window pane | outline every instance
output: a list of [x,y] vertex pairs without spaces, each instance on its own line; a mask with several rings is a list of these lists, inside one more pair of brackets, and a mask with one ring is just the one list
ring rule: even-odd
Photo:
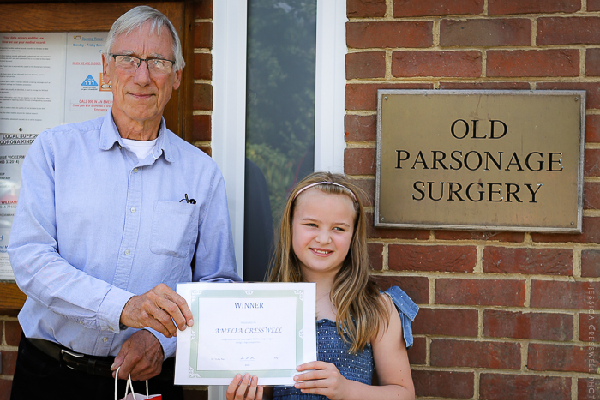
[[[244,276],[246,280],[262,280],[270,254],[268,248],[273,230],[267,227],[277,226],[282,213],[286,198],[294,184],[314,170],[314,111],[316,20],[316,0],[288,0],[284,2],[272,0],[249,0],[248,9],[246,154],[245,226],[244,231]],[[265,204],[266,198],[261,195],[261,181],[266,184],[271,212]],[[260,271],[256,274],[252,273],[256,269]],[[258,237],[264,235],[265,241]]]

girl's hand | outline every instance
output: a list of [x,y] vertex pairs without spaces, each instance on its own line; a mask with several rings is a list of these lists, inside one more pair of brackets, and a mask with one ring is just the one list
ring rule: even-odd
[[299,389],[304,393],[308,393],[324,395],[329,399],[341,399],[345,397],[344,393],[348,388],[347,381],[334,364],[318,361],[303,364],[298,367],[299,372],[308,370],[312,370],[293,377],[296,382],[295,387]]
[[262,400],[263,394],[263,386],[257,386],[258,378],[257,376],[251,376],[248,374],[243,375],[238,374],[233,379],[226,391],[226,400]]

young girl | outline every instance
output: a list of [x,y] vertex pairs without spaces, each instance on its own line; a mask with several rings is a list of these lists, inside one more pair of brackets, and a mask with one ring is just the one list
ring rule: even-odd
[[257,377],[237,375],[228,387],[227,400],[271,398],[275,400],[342,399],[414,399],[414,390],[406,349],[412,345],[411,323],[419,309],[406,294],[396,286],[382,294],[369,278],[369,266],[364,209],[358,189],[342,175],[317,171],[301,181],[292,192],[286,204],[281,222],[279,240],[269,282],[316,282],[316,319],[318,361],[299,365],[294,387],[277,386],[272,388],[257,386]]

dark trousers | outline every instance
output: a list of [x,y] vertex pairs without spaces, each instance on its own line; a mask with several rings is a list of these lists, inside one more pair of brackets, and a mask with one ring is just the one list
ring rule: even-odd
[[[34,347],[23,335],[19,345],[14,377],[11,392],[11,400],[55,399],[68,400],[74,399],[103,400],[114,399],[114,379],[100,376],[89,375],[84,372],[73,370]],[[172,368],[169,374],[164,367],[162,373],[148,381],[149,394],[162,394],[162,400],[183,400],[183,387],[173,385],[173,375]],[[146,381],[134,381],[133,386],[136,393],[146,394]],[[118,380],[118,399],[122,399],[125,392],[126,381]],[[170,363],[174,359],[168,359],[165,363]]]

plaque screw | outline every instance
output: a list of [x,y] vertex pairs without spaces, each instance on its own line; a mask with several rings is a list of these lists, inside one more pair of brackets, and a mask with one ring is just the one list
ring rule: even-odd
[[575,97],[574,100],[577,101],[580,99],[577,97]]
[[387,100],[389,98],[386,96],[384,96],[384,100]]
[[572,225],[574,225],[574,222],[569,223]]

